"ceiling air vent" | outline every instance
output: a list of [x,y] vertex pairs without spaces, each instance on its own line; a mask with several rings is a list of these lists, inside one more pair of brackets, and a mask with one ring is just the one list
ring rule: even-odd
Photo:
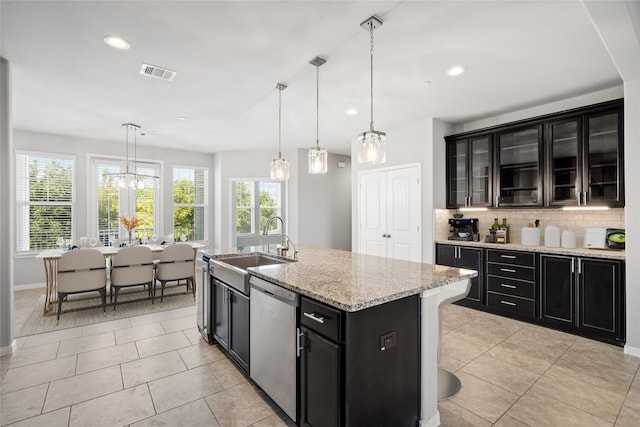
[[169,81],[173,80],[177,72],[171,70],[152,65],[146,64],[142,64],[141,71],[140,69],[140,74]]

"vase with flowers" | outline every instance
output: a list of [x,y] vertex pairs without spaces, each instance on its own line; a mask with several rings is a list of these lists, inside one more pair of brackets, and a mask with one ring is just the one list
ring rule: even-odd
[[120,215],[119,219],[121,223],[127,231],[128,233],[129,246],[130,245],[132,244],[132,239],[133,233],[136,227],[138,227],[139,223],[139,219],[136,216],[128,217],[124,215]]

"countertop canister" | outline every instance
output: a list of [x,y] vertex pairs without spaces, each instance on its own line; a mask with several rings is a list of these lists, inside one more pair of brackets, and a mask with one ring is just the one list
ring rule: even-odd
[[541,235],[540,228],[534,227],[523,227],[521,230],[521,244],[527,246],[540,246]]
[[576,235],[575,231],[571,230],[565,230],[562,232],[561,239],[561,244],[562,248],[576,248]]
[[560,232],[558,227],[554,225],[549,225],[545,227],[544,236],[544,246],[549,247],[560,247]]

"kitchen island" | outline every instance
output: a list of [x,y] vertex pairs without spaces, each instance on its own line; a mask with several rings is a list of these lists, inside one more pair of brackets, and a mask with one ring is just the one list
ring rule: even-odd
[[[393,358],[395,365],[369,372],[362,370],[369,357],[375,358],[384,353],[391,356],[407,346],[416,350],[407,356],[418,365],[414,371],[419,376],[415,417],[421,426],[439,426],[439,415],[437,407],[437,383],[438,305],[443,294],[452,289],[466,289],[469,280],[477,275],[476,271],[364,255],[345,251],[307,247],[301,247],[297,261],[247,268],[251,275],[277,285],[302,296],[304,316],[299,316],[303,331],[306,321],[322,312],[324,305],[329,310],[335,310],[343,320],[338,329],[342,336],[340,361],[349,360],[354,350],[365,361],[361,363],[343,363],[342,381],[347,384],[337,388],[346,394],[342,399],[349,400],[349,386],[366,398],[367,393],[379,393],[366,387],[377,382],[370,377],[380,375],[380,380],[388,381],[390,389],[406,378],[394,378],[394,370],[403,375],[405,363]],[[403,324],[396,333],[395,326],[385,329],[385,321],[393,326],[393,319],[401,317],[409,319],[404,321],[415,334],[402,335]],[[341,425],[354,425],[348,414],[341,421]],[[356,337],[370,332],[372,336],[368,342]],[[235,256],[238,254],[218,255],[209,254],[222,262],[226,256]],[[305,304],[309,307],[317,307],[317,311],[306,313]],[[350,337],[357,341],[357,347],[350,341]],[[360,388],[358,381],[365,378]],[[302,401],[302,413],[306,409]],[[387,425],[380,420],[379,425]],[[376,328],[380,331],[368,331]]]

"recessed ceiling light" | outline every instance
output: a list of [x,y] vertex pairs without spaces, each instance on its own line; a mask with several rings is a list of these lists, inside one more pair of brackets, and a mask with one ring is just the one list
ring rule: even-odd
[[358,113],[359,112],[355,109],[350,109],[345,112],[349,115],[357,115]]
[[454,66],[447,70],[446,74],[450,76],[457,76],[465,72],[466,68],[462,66]]
[[104,37],[104,42],[109,46],[118,49],[122,50],[126,50],[130,48],[130,44],[125,40],[119,37],[110,35],[108,35]]
[[427,80],[428,81],[424,81],[423,84],[429,86],[427,85],[431,85],[432,82]]
[[182,116],[177,118],[182,121],[186,121],[187,119],[186,117]]

